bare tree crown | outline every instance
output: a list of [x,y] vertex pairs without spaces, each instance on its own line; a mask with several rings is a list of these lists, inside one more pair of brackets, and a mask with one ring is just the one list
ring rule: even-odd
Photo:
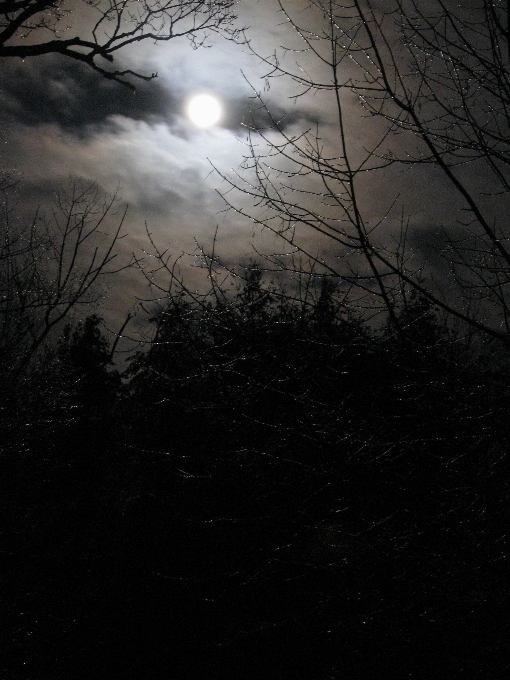
[[[294,86],[293,99],[304,102],[303,95],[315,94],[327,103],[315,126],[305,116],[299,124],[289,125],[272,114],[264,95],[254,92],[271,123],[263,127],[254,122],[243,167],[238,175],[222,175],[229,189],[223,196],[232,208],[285,241],[291,253],[306,256],[366,299],[369,307],[380,306],[395,322],[412,289],[452,316],[493,337],[507,338],[510,331],[510,254],[508,222],[510,191],[510,3],[503,0],[475,0],[465,5],[448,0],[311,0],[306,13],[298,11],[292,3],[278,0],[280,12],[293,35],[291,46],[255,56],[266,66],[266,84],[284,82]],[[447,286],[437,284],[435,272],[409,244],[409,235],[419,224],[415,195],[409,191],[409,178],[416,170],[417,176],[442,178],[445,208],[428,216],[439,233],[436,243],[449,270]],[[320,239],[331,256],[325,260],[313,254],[312,240]],[[382,201],[373,199],[373,187],[389,187]],[[240,202],[234,202],[232,189],[245,196]],[[246,197],[251,197],[252,207],[247,207]]]
[[130,70],[117,70],[112,67],[115,54],[134,43],[149,40],[155,43],[185,36],[196,46],[203,44],[210,32],[220,32],[228,37],[236,37],[240,34],[234,26],[236,16],[233,12],[234,0],[70,0],[0,0],[0,57],[14,57],[25,58],[54,53],[62,55],[84,63],[108,79],[112,79],[133,89],[132,79],[152,80],[157,74],[147,74]]

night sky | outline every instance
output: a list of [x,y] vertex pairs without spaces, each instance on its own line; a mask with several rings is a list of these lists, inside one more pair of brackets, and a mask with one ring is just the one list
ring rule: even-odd
[[[245,47],[213,35],[207,40],[210,47],[193,50],[187,39],[177,39],[157,46],[141,43],[117,55],[116,66],[126,64],[146,73],[158,72],[158,78],[150,82],[136,82],[136,94],[116,82],[108,81],[87,67],[59,55],[50,55],[24,60],[3,60],[0,66],[0,100],[3,167],[20,174],[22,182],[19,188],[23,209],[28,215],[39,206],[47,207],[58,187],[71,176],[95,181],[107,193],[119,189],[120,200],[130,205],[125,231],[130,236],[121,244],[124,250],[138,252],[144,246],[145,222],[159,244],[177,254],[195,251],[195,239],[207,246],[218,224],[222,254],[231,258],[250,252],[251,228],[225,215],[223,202],[215,191],[221,185],[212,171],[209,159],[223,172],[240,165],[244,150],[242,140],[247,136],[243,124],[259,116],[248,79],[256,90],[264,89],[257,61]],[[263,50],[269,51],[282,40],[285,29],[279,26],[273,2],[240,2],[238,25],[249,26],[248,36]],[[224,116],[218,126],[205,130],[197,129],[186,116],[185,105],[190,94],[204,90],[214,93],[222,101]],[[270,94],[271,105],[277,114],[287,113],[286,125],[321,116],[311,101],[290,102],[276,87]]]
[[[30,216],[37,208],[48,209],[56,191],[72,176],[95,182],[106,192],[119,191],[120,201],[129,205],[121,249],[127,259],[133,251],[139,257],[146,246],[145,224],[159,246],[177,257],[182,253],[195,253],[197,243],[208,248],[218,226],[217,252],[230,264],[254,254],[253,246],[262,253],[279,252],[283,245],[234,213],[225,211],[225,204],[218,192],[227,188],[210,164],[222,173],[236,172],[246,154],[246,125],[265,123],[255,94],[259,92],[286,133],[295,134],[317,126],[326,154],[338,152],[338,128],[332,93],[309,94],[293,98],[301,89],[289,80],[264,78],[268,70],[241,40],[236,43],[211,34],[206,47],[194,50],[185,38],[155,45],[143,41],[117,54],[115,66],[159,75],[152,82],[137,81],[136,93],[59,54],[21,59],[3,59],[0,65],[0,106],[3,167],[20,175],[22,182],[18,190],[22,212]],[[418,257],[438,268],[436,255],[442,244],[437,235],[440,227],[453,227],[462,215],[462,204],[446,187],[443,175],[431,166],[404,166],[373,174],[359,186],[366,224],[377,224],[396,200],[394,211],[379,234],[388,243],[399,233],[401,215],[413,217],[409,243]],[[285,53],[280,46],[303,47],[273,0],[239,2],[237,26],[243,27],[254,51],[266,57],[276,50],[290,68],[302,68],[321,79],[329,76],[311,55],[302,51]],[[370,146],[381,132],[380,124],[367,116],[353,95],[345,91],[343,103],[347,133],[354,157]],[[203,131],[187,118],[185,107],[190,94],[203,91],[213,93],[221,100],[225,114],[217,126]],[[105,314],[122,317],[141,283],[132,271],[119,290],[111,291]],[[296,22],[320,28],[320,18],[310,10],[306,1],[286,3]],[[303,232],[302,242],[313,255],[335,255],[331,243],[318,241],[316,234]],[[251,212],[251,198],[229,194],[228,199]],[[394,137],[388,141],[400,152],[410,140]],[[191,257],[180,261],[184,269],[195,261]]]

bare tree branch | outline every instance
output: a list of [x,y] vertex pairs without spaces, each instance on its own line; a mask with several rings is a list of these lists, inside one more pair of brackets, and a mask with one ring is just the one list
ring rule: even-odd
[[[319,93],[329,102],[328,113],[336,111],[336,121],[327,120],[329,142],[324,141],[320,126],[303,128],[272,117],[262,94],[253,91],[259,106],[265,107],[270,125],[263,129],[254,123],[248,128],[248,152],[239,173],[222,174],[227,189],[222,193],[228,206],[261,227],[270,230],[296,251],[317,259],[317,265],[363,295],[371,295],[374,309],[383,309],[398,329],[396,308],[406,303],[403,291],[412,289],[460,320],[493,337],[507,340],[510,305],[510,253],[507,217],[510,195],[510,84],[508,2],[475,1],[467,9],[448,0],[390,0],[384,3],[367,0],[311,0],[307,14],[297,13],[290,3],[279,0],[280,13],[303,47],[278,50],[267,56],[251,50],[266,68],[265,81],[281,78],[296,85],[295,100],[309,93]],[[415,229],[415,216],[402,214],[407,189],[397,187],[385,206],[377,207],[367,196],[369,183],[384,184],[388,170],[412,171],[424,165],[443,175],[446,194],[467,218],[456,223],[453,215],[436,216],[446,236],[441,252],[452,275],[442,293],[428,264],[415,252],[416,265],[410,268],[409,233]],[[310,252],[308,244],[313,234],[332,255],[325,259]],[[352,95],[360,103],[359,122],[353,114]],[[360,150],[360,133],[370,140]],[[393,247],[392,240],[400,229],[402,236]],[[306,54],[306,68],[301,62],[301,53]],[[466,238],[457,237],[461,228]]]
[[[101,60],[112,64],[117,53],[135,43],[148,40],[154,43],[165,42],[175,38],[188,37],[194,48],[203,45],[211,32],[220,33],[230,39],[239,39],[242,31],[235,26],[234,0],[83,0],[77,4],[81,14],[75,18],[69,6],[61,0],[7,0],[0,3],[0,57],[17,57],[23,59],[53,53],[68,57],[86,64],[106,78],[114,80],[134,90],[131,78],[150,80],[158,75],[128,70],[118,70],[106,67]],[[71,27],[73,17],[78,25]],[[72,31],[75,35],[66,38]]]
[[[19,375],[28,365],[49,334],[63,321],[84,305],[95,306],[101,299],[104,292],[101,283],[108,276],[130,266],[131,262],[112,266],[117,257],[116,249],[126,214],[125,208],[118,212],[116,195],[104,197],[96,185],[73,180],[66,191],[58,195],[52,217],[37,213],[27,226],[19,226],[15,206],[11,207],[4,194],[0,244],[0,349],[3,359],[3,367],[11,377]],[[110,231],[112,220],[115,226]]]

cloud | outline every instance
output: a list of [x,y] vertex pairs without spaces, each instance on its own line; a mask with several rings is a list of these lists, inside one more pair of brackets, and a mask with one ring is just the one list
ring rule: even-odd
[[[135,93],[115,82],[110,81],[83,65],[56,55],[47,55],[36,59],[5,61],[1,64],[0,108],[4,126],[11,122],[33,127],[44,125],[55,125],[68,133],[81,137],[95,134],[99,129],[109,127],[113,117],[119,116],[145,122],[172,121],[182,115],[187,98],[194,92],[207,90],[215,93],[222,101],[225,110],[221,126],[234,132],[241,132],[247,126],[263,127],[268,125],[269,117],[240,71],[241,64],[248,68],[251,63],[239,46],[219,45],[217,50],[169,50],[170,58],[161,50],[160,76],[149,82],[139,81]],[[319,115],[308,106],[298,106],[285,98],[272,96],[270,100],[271,115],[285,127],[301,119],[316,123]],[[242,59],[235,60],[236,49]],[[148,71],[144,65],[141,71]]]
[[[0,63],[2,74],[0,92],[5,144],[4,166],[22,169],[25,179],[24,209],[48,205],[58,186],[72,175],[95,181],[108,193],[120,188],[121,198],[131,206],[126,227],[130,235],[129,247],[142,246],[145,220],[159,243],[177,253],[194,250],[194,238],[205,244],[210,243],[216,224],[222,225],[218,250],[232,261],[247,254],[252,236],[261,250],[272,251],[266,234],[252,233],[252,224],[233,213],[225,215],[223,202],[214,190],[226,188],[212,172],[208,158],[225,174],[238,169],[247,150],[243,143],[248,127],[267,127],[268,115],[255,94],[260,91],[273,118],[291,136],[320,124],[320,139],[329,158],[341,154],[337,114],[327,91],[314,97],[294,97],[300,89],[286,78],[268,83],[262,78],[268,67],[250,53],[247,47],[211,37],[212,49],[192,50],[186,41],[175,41],[156,47],[142,43],[119,61],[119,68],[132,68],[145,73],[158,72],[158,78],[148,83],[139,81],[136,94],[73,61],[53,56]],[[412,200],[416,222],[428,225],[437,211],[435,196],[440,195],[442,184],[432,193],[429,173],[408,173],[404,179],[388,171],[383,182],[375,173],[359,183],[369,227],[381,220],[400,189]],[[276,45],[288,43],[288,25],[280,26],[267,2],[254,2],[242,9],[253,28],[251,40],[260,54],[269,55]],[[196,130],[184,116],[184,106],[191,93],[204,90],[214,92],[223,102],[225,115],[219,127],[204,131]],[[350,153],[360,158],[376,137],[371,119],[362,119],[360,108],[353,96],[346,94],[345,123],[354,133],[349,137]],[[385,219],[379,232],[383,240],[400,225]],[[285,57],[291,69],[307,55],[290,52]],[[304,237],[312,250],[322,247],[313,234]],[[234,202],[242,207],[250,204],[249,197],[238,194]]]
[[6,61],[1,64],[2,72],[1,105],[4,119],[11,120],[31,126],[54,124],[67,131],[78,135],[89,134],[112,116],[122,114],[137,120],[163,119],[176,108],[171,95],[157,80],[148,83],[141,80],[135,94],[117,83],[107,80],[83,65],[52,55],[35,59],[22,61]]

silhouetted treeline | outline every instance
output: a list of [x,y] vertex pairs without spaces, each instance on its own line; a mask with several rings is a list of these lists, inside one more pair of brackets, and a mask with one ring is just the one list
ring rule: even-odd
[[509,375],[507,350],[502,346],[476,350],[442,323],[429,303],[415,296],[399,314],[397,326],[374,330],[352,309],[344,305],[339,291],[325,278],[307,305],[263,284],[261,273],[253,268],[235,294],[199,299],[175,293],[153,313],[153,342],[147,351],[135,353],[122,376],[114,365],[97,315],[65,328],[57,342],[48,343],[13,387],[2,393],[1,441],[4,514],[3,593],[6,615],[2,677],[23,680],[90,678],[277,678],[328,679],[505,677],[507,640],[508,578],[505,543],[508,524]]

